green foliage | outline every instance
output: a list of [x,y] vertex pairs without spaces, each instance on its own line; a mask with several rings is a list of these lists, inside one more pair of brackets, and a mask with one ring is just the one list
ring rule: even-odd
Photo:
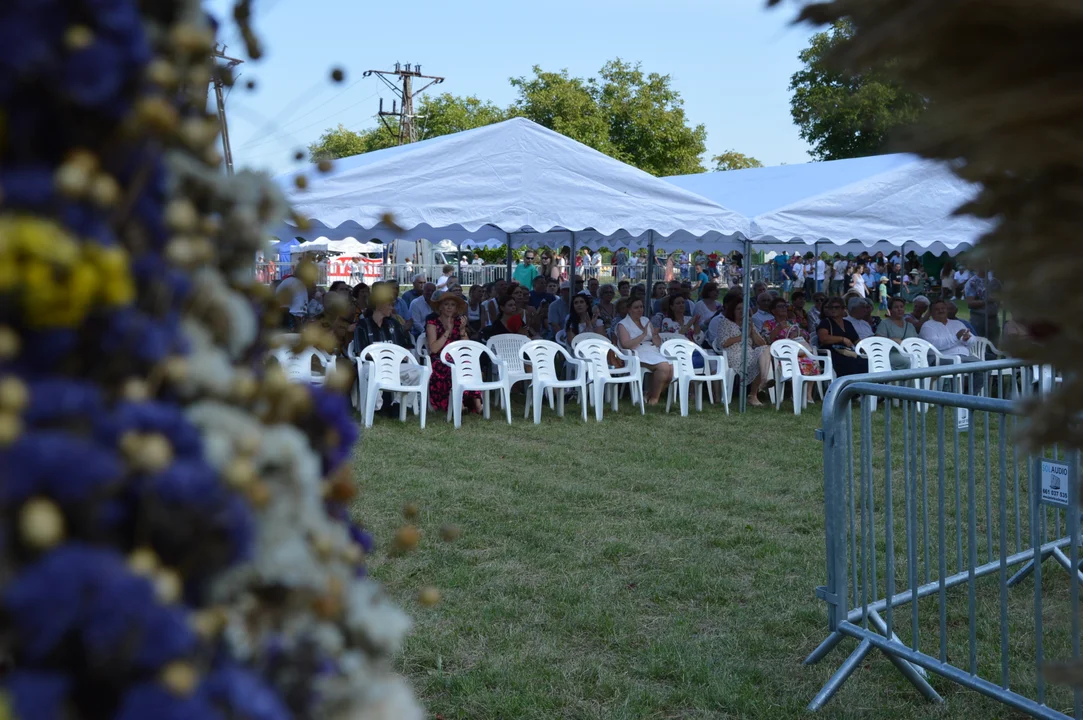
[[731,149],[713,157],[711,161],[715,163],[714,171],[727,171],[763,167],[763,163],[757,159]]
[[[670,76],[643,72],[640,65],[616,59],[605,64],[597,78],[585,79],[570,76],[567,70],[548,72],[535,65],[532,75],[509,80],[519,95],[507,110],[475,97],[461,97],[448,94],[421,98],[417,108],[419,139],[426,139],[499,122],[514,116],[522,116],[618,159],[658,176],[703,172],[699,157],[705,152],[706,129],[701,125],[689,127],[680,94],[672,88]],[[381,124],[358,133],[342,127],[328,131],[309,148],[313,159],[338,158],[391,146],[397,143],[396,125],[389,130]]]
[[872,68],[858,74],[848,74],[838,71],[831,62],[835,49],[852,38],[853,28],[847,21],[836,22],[830,31],[816,34],[799,57],[805,66],[791,77],[791,115],[800,129],[801,136],[812,145],[812,155],[821,160],[831,160],[880,154],[886,151],[891,132],[913,124],[925,109],[925,101],[921,96],[906,90],[891,80],[883,68]]

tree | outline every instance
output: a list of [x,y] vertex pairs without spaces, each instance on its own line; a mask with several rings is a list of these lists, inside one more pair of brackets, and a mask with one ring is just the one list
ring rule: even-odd
[[[507,112],[489,102],[484,102],[475,97],[459,97],[446,93],[434,97],[423,96],[416,109],[419,139],[426,139],[487,125],[507,118]],[[388,122],[378,121],[375,127],[358,132],[349,130],[340,124],[336,129],[326,131],[316,142],[309,146],[309,153],[313,160],[341,158],[394,146],[398,144],[398,118],[384,118]]]
[[873,155],[886,152],[889,135],[894,131],[913,124],[925,109],[925,102],[922,97],[892,82],[884,68],[871,68],[859,74],[845,74],[833,65],[832,56],[839,45],[848,41],[853,36],[853,27],[848,21],[835,22],[829,32],[817,33],[798,57],[805,66],[791,77],[791,115],[800,129],[801,136],[812,145],[812,155],[821,161]]
[[340,123],[337,128],[328,130],[315,142],[308,146],[310,159],[314,161],[347,157],[393,146],[397,143],[397,132],[393,133],[381,124],[374,128],[358,132],[350,130]]
[[565,69],[558,73],[543,71],[538,65],[533,68],[533,77],[512,78],[511,83],[520,93],[514,104],[514,112],[616,158],[658,176],[703,172],[699,157],[705,152],[706,131],[703,125],[689,127],[680,94],[672,88],[670,76],[643,72],[640,64],[630,64],[618,58],[605,64],[596,79],[572,78]]
[[514,115],[524,117],[606,154],[616,157],[618,153],[610,141],[608,120],[599,107],[590,84],[582,79],[570,77],[566,69],[558,73],[544,71],[538,66],[533,66],[534,77],[511,78],[511,85],[518,90],[519,96],[512,105],[511,111]]
[[[699,160],[705,151],[706,130],[703,125],[689,126],[679,93],[671,87],[670,76],[643,72],[640,65],[616,59],[605,64],[597,78],[585,79],[571,76],[567,70],[549,72],[535,65],[532,75],[509,80],[519,97],[506,110],[476,97],[461,97],[448,94],[421,98],[417,107],[419,139],[426,139],[499,122],[513,116],[522,116],[617,159],[659,176],[704,172]],[[313,159],[337,158],[397,145],[397,126],[392,118],[390,130],[381,123],[372,129],[356,133],[343,127],[328,131],[309,148]]]
[[757,159],[731,149],[713,157],[711,161],[715,163],[714,171],[726,171],[753,168],[760,168],[764,165]]

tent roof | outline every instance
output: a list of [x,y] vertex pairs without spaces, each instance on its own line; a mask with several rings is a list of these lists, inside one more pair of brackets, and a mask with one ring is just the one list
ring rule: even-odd
[[936,252],[958,252],[971,247],[992,227],[991,223],[953,214],[956,208],[974,197],[978,189],[954,175],[948,165],[905,153],[843,160],[672,177],[667,180],[744,214],[750,220],[750,231],[757,244],[782,242],[831,243],[856,249],[913,246]]
[[[427,237],[460,241],[471,236],[512,233],[593,230],[603,236],[619,233],[637,237],[651,231],[664,238],[680,231],[694,237],[730,238],[747,234],[750,225],[743,216],[523,118],[516,119],[429,140],[339,160],[331,172],[323,176],[313,168],[301,172],[308,177],[308,188],[300,191],[294,184],[295,171],[276,177],[295,210],[312,221],[311,234],[335,236],[350,230],[372,238],[387,230],[400,239],[416,228],[427,228]],[[390,211],[401,230],[391,230],[381,223]]]

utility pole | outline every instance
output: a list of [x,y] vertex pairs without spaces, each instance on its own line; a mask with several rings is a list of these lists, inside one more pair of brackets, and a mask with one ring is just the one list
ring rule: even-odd
[[[420,65],[395,63],[394,71],[370,70],[363,73],[363,78],[375,75],[395,93],[397,100],[393,100],[391,112],[385,111],[381,97],[378,115],[386,128],[393,134],[397,134],[399,146],[417,141],[417,129],[415,123],[414,98],[430,86],[441,83],[446,79],[442,77],[422,75]],[[397,133],[386,118],[391,116],[399,118]],[[431,81],[415,90],[413,83],[414,79]]]
[[218,117],[220,126],[222,141],[223,157],[228,175],[232,176],[234,174],[231,148],[223,92],[223,70],[230,71],[244,61],[224,55],[227,47],[216,44],[213,57],[224,62],[217,63],[217,68],[212,77],[216,96]]

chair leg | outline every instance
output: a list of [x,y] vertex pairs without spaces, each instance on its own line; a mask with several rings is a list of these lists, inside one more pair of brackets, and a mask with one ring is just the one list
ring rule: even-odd
[[557,413],[558,417],[562,418],[564,417],[565,399],[563,388],[557,388],[556,397]]
[[799,374],[795,374],[792,381],[792,392],[795,415],[800,415],[803,404],[803,390],[801,382],[801,378]]
[[428,391],[427,386],[423,386],[418,392],[419,417],[420,419],[420,429],[425,429],[428,406]]
[[[507,424],[512,425],[511,395],[511,389],[509,384],[505,384],[501,391],[504,401]],[[486,397],[488,397],[488,390],[486,393]]]
[[[490,420],[491,410],[490,405],[491,403],[490,392],[487,390],[483,392],[483,416],[485,420]],[[510,413],[510,407],[509,410]]]
[[457,429],[461,427],[462,414],[463,396],[462,390],[455,387],[453,387],[453,397],[452,402],[454,422],[454,427]]
[[364,411],[364,427],[369,428],[373,427],[376,393],[375,383],[370,383],[365,395],[363,413]]
[[702,412],[703,408],[703,395],[704,385],[709,385],[709,382],[696,382],[696,408],[697,412]]
[[704,383],[707,387],[708,398],[709,404],[714,405],[714,401],[713,382],[708,381]]
[[603,380],[595,379],[595,413],[597,422],[601,422],[603,417],[605,399],[604,397],[606,386]]
[[583,423],[587,421],[588,407],[589,403],[588,396],[588,387],[585,381],[580,384],[580,397],[579,395],[581,410],[581,415]]
[[642,378],[640,378],[635,383],[638,394],[639,403],[641,410],[641,415],[645,415],[645,396],[642,383]]
[[528,397],[527,403],[529,407],[532,401],[533,409],[534,423],[539,425],[541,421],[542,407],[544,400],[544,389],[541,385],[536,383],[532,391]]
[[400,422],[405,422],[406,418],[407,410],[407,403],[406,396],[402,395],[404,396],[400,396],[400,402],[399,400],[400,409],[399,413],[400,417]]
[[666,408],[665,410],[667,414],[670,412],[674,395],[676,383],[671,383],[667,391],[667,395]]
[[688,417],[689,410],[688,405],[688,391],[690,382],[688,378],[682,376],[677,382],[681,415],[681,417]]

